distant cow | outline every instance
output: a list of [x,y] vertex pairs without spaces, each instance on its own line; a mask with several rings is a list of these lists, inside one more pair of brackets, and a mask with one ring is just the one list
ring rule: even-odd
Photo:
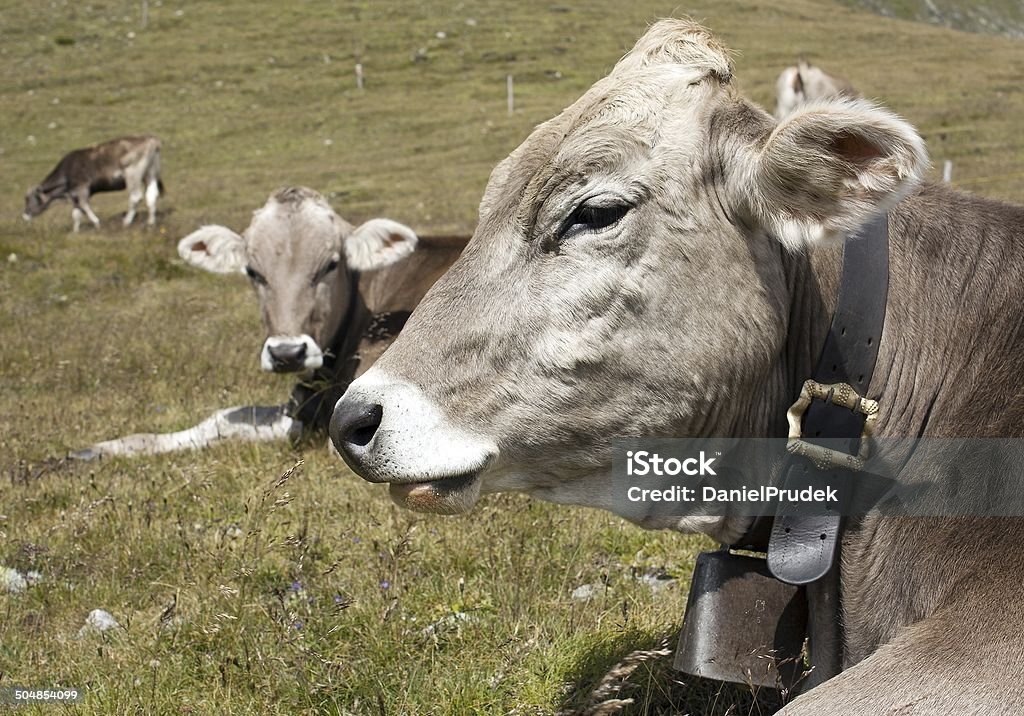
[[368,368],[390,344],[428,288],[458,257],[468,238],[419,238],[410,228],[389,219],[373,219],[355,228],[336,214],[323,197],[308,187],[290,187],[277,190],[256,213],[242,236],[223,226],[205,226],[179,241],[178,252],[186,262],[214,273],[247,274],[257,295],[267,336],[260,352],[260,366],[266,371],[301,375],[287,405],[234,407],[220,410],[190,429],[168,434],[140,434],[101,443],[71,455],[86,459],[104,455],[151,454],[183,449],[197,449],[223,439],[263,441],[325,430],[334,405],[352,380]]
[[801,59],[796,66],[786,68],[778,77],[776,89],[776,105],[775,116],[781,119],[792,113],[797,108],[812,101],[836,97],[844,97],[857,98],[859,94],[852,84],[845,78],[828,74],[820,68]]
[[41,183],[26,194],[24,216],[28,220],[43,213],[54,200],[67,199],[71,201],[74,232],[79,230],[83,213],[97,228],[101,223],[89,204],[89,197],[96,193],[129,189],[129,208],[123,222],[126,227],[133,222],[139,201],[145,196],[148,212],[147,225],[155,225],[157,197],[164,191],[160,177],[160,140],[152,136],[134,136],[116,139],[67,153]]

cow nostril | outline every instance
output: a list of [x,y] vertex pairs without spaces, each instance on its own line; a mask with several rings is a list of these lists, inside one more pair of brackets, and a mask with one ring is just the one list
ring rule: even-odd
[[307,351],[307,347],[304,341],[301,343],[282,343],[277,345],[269,346],[268,350],[272,360],[279,365],[290,365],[298,363],[305,359]]
[[379,404],[363,404],[343,401],[336,409],[331,422],[331,436],[336,448],[344,455],[347,448],[367,446],[373,439],[382,421],[383,409]]
[[361,447],[365,447],[372,439],[379,425],[379,421],[371,425],[362,426],[351,431],[348,436],[348,442]]

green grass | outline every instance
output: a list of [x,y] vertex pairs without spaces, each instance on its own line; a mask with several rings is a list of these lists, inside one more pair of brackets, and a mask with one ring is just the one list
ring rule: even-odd
[[[218,407],[282,401],[290,382],[257,372],[260,331],[255,301],[243,280],[203,275],[179,264],[175,240],[207,221],[241,227],[276,185],[299,182],[318,188],[353,222],[384,214],[425,231],[470,231],[489,170],[540,122],[558,112],[609,69],[651,19],[683,11],[703,19],[737,50],[738,79],[754,99],[769,104],[775,75],[801,53],[834,69],[920,126],[937,163],[952,158],[956,185],[1018,201],[1024,194],[1022,136],[1024,54],[1018,42],[877,17],[818,1],[669,3],[431,2],[151,2],[149,28],[139,28],[139,2],[12,3],[0,9],[0,383],[0,565],[41,572],[44,581],[21,595],[0,594],[0,684],[85,686],[89,697],[78,713],[548,713],[581,705],[608,669],[633,649],[650,649],[679,629],[693,556],[708,544],[697,538],[643,532],[602,513],[546,505],[516,496],[491,497],[470,517],[440,518],[402,512],[320,447],[226,445],[201,453],[70,466],[57,459],[68,450],[129,432],[185,428]],[[59,205],[28,226],[19,220],[23,195],[69,148],[140,130],[162,137],[167,190],[158,231],[119,228],[123,193],[96,199],[104,229],[71,235],[68,207]],[[637,668],[621,695],[637,699],[632,712],[748,713],[751,699],[673,674],[663,659]],[[110,610],[124,630],[76,638],[93,608]],[[678,587],[654,594],[635,576],[662,567],[680,579]],[[582,583],[606,585],[589,604],[569,598]],[[517,112],[505,112],[505,75],[516,77]],[[367,89],[357,92],[352,69],[364,64]],[[429,637],[423,630],[440,619],[451,627]],[[443,620],[455,611],[470,614],[469,621]],[[301,460],[287,483],[273,485]]]

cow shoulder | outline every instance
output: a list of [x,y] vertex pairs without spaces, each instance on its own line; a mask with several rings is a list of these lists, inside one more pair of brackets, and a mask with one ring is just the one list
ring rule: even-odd
[[373,313],[400,311],[412,311],[430,288],[452,265],[465,247],[469,237],[453,237],[449,240],[427,237],[418,242],[416,250],[403,260],[366,274],[360,282],[360,291],[367,306]]

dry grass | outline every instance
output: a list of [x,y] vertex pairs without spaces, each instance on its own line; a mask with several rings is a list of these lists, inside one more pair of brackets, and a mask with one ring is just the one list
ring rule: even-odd
[[[67,450],[131,431],[181,429],[220,406],[283,400],[288,382],[258,373],[259,317],[244,281],[199,275],[175,260],[174,241],[205,221],[241,226],[275,186],[293,181],[319,187],[353,222],[381,214],[433,231],[470,229],[489,169],[537,124],[558,111],[604,73],[651,19],[683,10],[703,19],[738,50],[738,76],[754,98],[767,103],[776,73],[802,52],[899,110],[923,129],[937,163],[951,158],[957,184],[1003,198],[1024,196],[1021,143],[1023,53],[1014,41],[877,18],[821,2],[591,2],[570,6],[546,2],[198,3],[152,0],[150,27],[139,28],[139,2],[6,4],[0,15],[0,168],[0,565],[41,572],[43,582],[20,595],[0,594],[0,684],[85,685],[90,695],[79,713],[544,713],[585,707],[590,694],[629,652],[653,649],[679,626],[698,539],[642,532],[607,515],[540,504],[515,496],[491,497],[470,517],[450,519],[405,514],[319,447],[229,445],[201,453],[73,466],[58,460]],[[68,148],[138,130],[164,138],[166,196],[159,231],[116,229],[124,195],[97,200],[104,230],[71,235],[67,208],[60,205],[29,226],[20,222],[21,196]],[[626,712],[759,713],[744,693],[684,680],[661,660],[638,662],[620,691],[601,692],[604,699],[633,699]],[[76,638],[89,610],[107,608],[124,629]],[[636,576],[665,567],[683,586],[653,594]],[[516,75],[518,112],[505,114],[505,74]],[[579,584],[602,585],[591,603],[574,602],[568,595]],[[351,68],[358,59],[366,67],[367,89],[358,93]]]

